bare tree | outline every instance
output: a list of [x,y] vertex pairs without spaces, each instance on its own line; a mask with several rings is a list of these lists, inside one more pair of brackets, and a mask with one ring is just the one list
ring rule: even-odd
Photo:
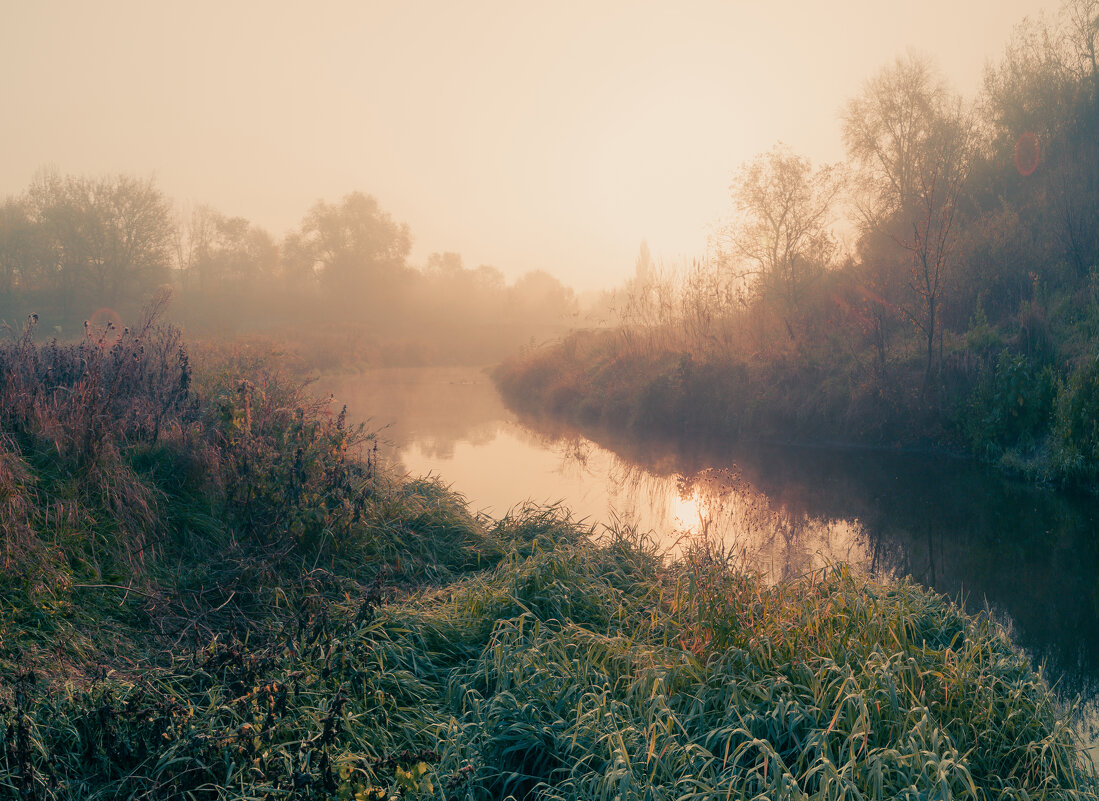
[[1068,0],[1063,9],[1068,25],[1070,42],[1069,46],[1076,60],[1079,77],[1099,82],[1099,0]]
[[788,334],[794,339],[791,318],[797,311],[809,282],[832,262],[837,244],[831,232],[833,208],[843,187],[843,179],[839,167],[827,165],[814,171],[809,161],[780,144],[743,166],[731,187],[738,216],[725,232],[734,260],[746,268],[739,271],[741,276],[752,276],[761,295],[778,297]]
[[909,54],[881,71],[865,85],[861,94],[849,102],[843,120],[843,138],[852,160],[860,167],[863,191],[860,215],[865,233],[887,230],[900,248],[908,254],[910,301],[904,312],[926,338],[925,392],[933,372],[935,338],[941,324],[940,310],[956,239],[955,224],[961,190],[967,178],[974,141],[972,117],[927,61]]

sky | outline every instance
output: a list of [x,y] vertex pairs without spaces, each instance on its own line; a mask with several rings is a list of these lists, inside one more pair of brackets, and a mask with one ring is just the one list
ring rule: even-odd
[[20,194],[43,168],[67,174],[151,176],[182,211],[201,203],[264,226],[281,239],[319,199],[334,203],[353,190],[371,194],[392,217],[411,226],[414,264],[433,252],[457,251],[469,267],[490,263],[512,278],[530,270],[544,269],[580,290],[612,287],[632,274],[641,240],[667,265],[704,254],[707,234],[732,207],[729,188],[737,167],[781,141],[816,164],[843,159],[839,119],[843,106],[873,74],[910,50],[930,56],[959,93],[976,95],[986,63],[998,61],[1015,25],[1025,17],[1055,13],[1060,0],[780,0],[614,1],[381,0],[80,2],[0,0],[0,197]]

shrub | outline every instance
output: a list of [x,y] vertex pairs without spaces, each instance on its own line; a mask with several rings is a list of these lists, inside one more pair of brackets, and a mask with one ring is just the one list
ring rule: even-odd
[[1052,366],[1036,364],[1023,355],[1015,355],[1004,349],[999,355],[993,367],[984,372],[968,402],[965,417],[968,437],[974,451],[986,457],[995,457],[1008,448],[1015,446],[1031,446],[1045,438],[1052,426],[1057,388],[1057,380]]
[[1065,477],[1071,480],[1092,484],[1099,476],[1099,359],[1089,358],[1079,364],[1065,383],[1057,397],[1054,439],[1056,450],[1056,465]]

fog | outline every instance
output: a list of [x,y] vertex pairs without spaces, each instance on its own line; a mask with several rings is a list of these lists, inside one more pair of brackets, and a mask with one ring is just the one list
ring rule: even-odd
[[374,365],[485,364],[497,361],[527,343],[548,340],[565,332],[578,307],[574,293],[545,271],[531,271],[511,281],[492,265],[466,266],[457,252],[433,253],[419,266],[408,261],[412,235],[407,224],[397,222],[370,196],[354,192],[333,203],[317,202],[281,242],[253,223],[201,205],[185,218],[173,219],[170,200],[151,182],[124,176],[92,178],[43,171],[23,193],[0,204],[0,321],[16,335],[28,319],[59,340],[87,336],[110,344],[139,317],[151,297],[176,296],[169,316],[192,336],[207,339],[261,337],[304,371]]
[[131,175],[152,180],[185,213],[205,205],[230,218],[244,218],[281,241],[320,198],[330,203],[363,191],[412,232],[408,260],[422,267],[433,253],[461,253],[465,266],[492,265],[509,281],[541,269],[579,290],[610,287],[631,275],[639,242],[646,238],[657,260],[701,255],[713,225],[729,210],[729,182],[737,167],[780,140],[819,164],[843,155],[837,119],[844,102],[878,67],[911,48],[933,57],[951,83],[967,96],[977,92],[985,62],[997,58],[1017,21],[1059,4],[1036,0],[886,4],[874,2],[748,4],[743,2],[641,3],[347,2],[287,3],[8,2],[0,26],[0,94],[6,125],[0,157],[0,197],[20,194],[46,166],[63,175]]

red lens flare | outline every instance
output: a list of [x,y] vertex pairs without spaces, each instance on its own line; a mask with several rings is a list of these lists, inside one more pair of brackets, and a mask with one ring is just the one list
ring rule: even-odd
[[85,324],[86,335],[94,343],[102,347],[111,347],[120,340],[123,334],[123,325],[120,317],[115,311],[109,308],[100,308],[94,312]]
[[1040,157],[1040,145],[1037,135],[1032,132],[1025,132],[1020,136],[1015,148],[1015,163],[1020,175],[1029,176],[1036,170]]

